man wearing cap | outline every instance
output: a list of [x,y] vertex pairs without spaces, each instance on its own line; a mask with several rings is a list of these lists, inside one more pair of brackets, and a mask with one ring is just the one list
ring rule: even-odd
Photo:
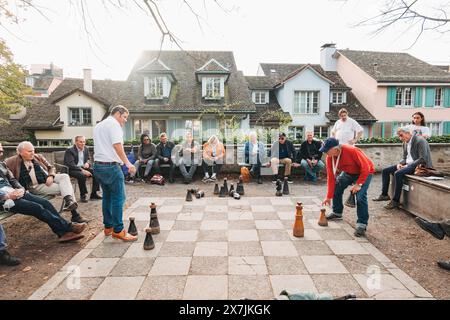
[[327,170],[327,195],[322,204],[323,205],[330,205],[333,198],[333,211],[327,215],[327,220],[338,220],[342,219],[343,209],[342,197],[345,189],[352,184],[351,192],[356,194],[357,206],[357,221],[355,235],[359,237],[364,236],[367,227],[369,216],[368,210],[367,191],[373,175],[375,171],[373,162],[359,148],[347,145],[340,145],[338,140],[331,137],[326,140],[320,151],[327,154],[326,162]]

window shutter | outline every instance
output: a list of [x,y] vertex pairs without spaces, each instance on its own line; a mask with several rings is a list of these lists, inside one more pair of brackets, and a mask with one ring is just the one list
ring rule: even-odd
[[394,107],[395,105],[396,92],[397,88],[395,87],[388,87],[387,90],[387,107]]
[[414,106],[417,107],[422,107],[422,100],[423,100],[422,96],[423,88],[421,87],[416,87],[415,90],[415,101]]
[[149,94],[149,79],[148,77],[144,77],[144,94],[146,98]]
[[202,83],[202,97],[205,97],[206,95],[206,88],[207,78],[204,77],[201,79]]
[[445,121],[443,124],[443,135],[450,135],[450,121]]
[[342,95],[342,100],[343,104],[346,104],[347,102],[347,92],[343,92]]
[[220,96],[223,97],[224,97],[224,78],[222,78],[224,77],[220,78]]
[[256,100],[255,93],[253,90],[252,95],[252,100],[255,104],[256,102]]
[[435,88],[429,87],[427,87],[426,90],[425,103],[425,107],[433,107],[435,102]]
[[443,106],[446,108],[450,108],[450,88],[443,88],[444,92],[444,102]]
[[265,103],[268,104],[269,104],[269,93],[267,90],[265,93]]

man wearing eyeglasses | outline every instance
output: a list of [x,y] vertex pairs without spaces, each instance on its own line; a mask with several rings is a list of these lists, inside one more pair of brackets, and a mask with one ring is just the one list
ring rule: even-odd
[[[390,210],[399,207],[399,203],[402,189],[404,176],[407,174],[414,174],[416,167],[420,164],[425,164],[425,166],[430,168],[432,167],[431,152],[428,142],[422,137],[412,134],[409,127],[402,127],[397,130],[398,136],[403,143],[403,158],[398,164],[388,167],[382,170],[382,191],[381,195],[373,199],[373,201],[387,201],[391,200],[384,208]],[[394,174],[394,194],[392,200],[389,197],[388,192],[390,181],[390,175]]]
[[279,167],[279,163],[284,164],[285,168],[284,172],[284,176],[288,178],[288,182],[291,183],[293,182],[291,176],[291,170],[292,164],[295,158],[295,154],[296,154],[293,143],[287,139],[285,133],[280,133],[279,136],[278,141],[274,142],[271,148],[271,160],[269,166],[271,167],[273,175],[272,178],[272,182],[275,183],[279,179],[278,175]]

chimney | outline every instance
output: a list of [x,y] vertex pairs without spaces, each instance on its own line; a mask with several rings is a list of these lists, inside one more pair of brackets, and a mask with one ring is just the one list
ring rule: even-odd
[[373,69],[375,74],[378,73],[378,63],[373,63]]
[[92,70],[90,69],[83,69],[83,76],[84,74],[83,81],[83,90],[87,92],[92,93]]
[[321,48],[320,55],[320,64],[324,71],[337,71],[337,59],[333,57],[336,51],[336,44],[332,43],[326,43],[328,44],[324,44]]

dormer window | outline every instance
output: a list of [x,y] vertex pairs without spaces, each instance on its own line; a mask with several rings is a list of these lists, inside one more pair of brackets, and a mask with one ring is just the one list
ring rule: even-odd
[[252,99],[255,104],[267,104],[269,101],[269,92],[267,91],[254,91],[252,95]]
[[161,99],[163,96],[163,84],[164,78],[162,77],[151,77],[153,78],[149,78],[149,91],[148,98],[153,99]]
[[210,99],[212,100],[219,99],[223,98],[224,94],[224,79],[220,77],[204,77],[203,80],[204,92],[203,97],[206,99]]
[[346,102],[346,92],[342,91],[332,91],[331,94],[331,103],[333,104],[337,104],[337,105],[341,104],[345,104]]

